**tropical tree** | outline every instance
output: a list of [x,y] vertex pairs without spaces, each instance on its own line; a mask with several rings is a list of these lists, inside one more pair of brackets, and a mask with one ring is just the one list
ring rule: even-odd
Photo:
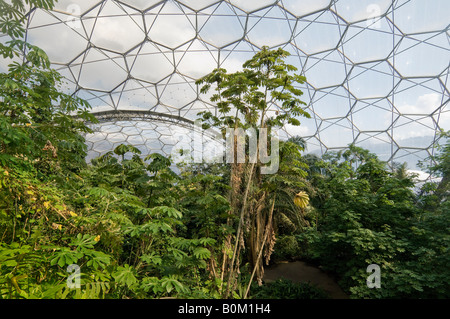
[[[448,225],[449,212],[447,200],[442,197],[436,207],[434,200],[439,197],[434,192],[438,187],[425,186],[428,193],[417,197],[414,191],[414,177],[391,170],[388,165],[366,150],[350,145],[348,150],[326,154],[320,160],[308,161],[316,166],[315,172],[308,177],[316,191],[311,198],[311,203],[319,213],[319,224],[317,228],[299,235],[299,240],[307,242],[305,256],[336,276],[341,286],[354,298],[441,298],[448,294],[447,282],[450,274],[447,269],[449,244]],[[382,289],[369,289],[366,282],[368,275],[365,269],[372,264],[380,265],[382,280]],[[445,155],[440,153],[436,157],[436,167],[442,166]]]
[[[205,128],[213,126],[219,129],[225,138],[227,129],[240,130],[250,130],[257,135],[265,130],[271,135],[274,129],[288,123],[294,125],[300,125],[298,117],[310,115],[301,107],[306,104],[299,99],[303,92],[295,86],[304,82],[305,78],[294,73],[297,69],[293,66],[285,63],[283,59],[290,54],[282,49],[272,50],[264,47],[254,57],[243,64],[243,70],[233,73],[228,73],[223,69],[217,69],[196,82],[201,85],[201,93],[207,93],[212,87],[215,91],[210,100],[217,104],[217,114],[206,111],[200,113]],[[276,197],[275,193],[271,193],[267,187],[263,187],[262,168],[259,153],[250,161],[254,154],[247,153],[245,162],[232,159],[231,164],[229,201],[231,205],[230,216],[228,223],[231,227],[234,217],[238,218],[233,246],[228,240],[228,249],[233,252],[227,263],[228,275],[227,291],[224,296],[228,297],[230,290],[234,289],[236,275],[240,266],[241,249],[246,246],[251,268],[256,270],[256,277],[260,283],[263,269],[259,260],[263,246],[267,238],[266,232],[271,226],[273,209]],[[232,135],[231,154],[238,154],[238,136]],[[269,143],[259,138],[256,150]],[[223,258],[228,259],[226,249]]]
[[[24,22],[26,18],[25,14],[28,6],[46,9],[52,8],[55,2],[50,0],[38,1],[29,0],[25,1],[0,2],[0,30],[12,40],[0,45],[0,54],[5,58],[11,59],[7,73],[0,73],[0,164],[5,165],[25,165],[43,168],[43,176],[53,176],[55,172],[59,172],[61,166],[76,167],[84,163],[86,146],[80,134],[91,131],[83,122],[88,120],[95,123],[95,119],[89,112],[90,107],[86,101],[61,92],[59,88],[63,83],[63,79],[60,74],[51,68],[49,59],[44,51],[39,48],[24,41]],[[58,158],[58,165],[54,162]]]

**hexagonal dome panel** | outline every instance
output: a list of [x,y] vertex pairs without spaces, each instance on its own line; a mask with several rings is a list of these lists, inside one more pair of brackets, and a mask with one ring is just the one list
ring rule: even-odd
[[101,50],[93,49],[89,49],[84,56],[82,62],[78,81],[80,86],[84,88],[102,91],[111,91],[121,83],[126,80],[127,76],[126,70],[124,67],[124,60],[122,56],[113,54],[107,54]]
[[91,42],[96,46],[116,52],[125,53],[145,39],[145,31],[143,26],[142,19],[137,13],[117,3],[111,2],[106,2],[104,6],[101,7],[97,18],[93,21],[91,37]]
[[127,60],[130,70],[130,74],[134,79],[156,83],[162,80],[174,72],[173,60],[173,53],[169,50],[157,46],[149,42],[145,42],[142,46],[134,50],[127,55]]
[[246,15],[242,13],[236,13],[237,9],[223,2],[218,5],[210,7],[202,11],[202,15],[199,15],[199,35],[202,40],[217,47],[222,47],[232,43],[241,39],[244,37],[244,30],[246,21]]
[[174,2],[170,1],[168,1],[148,12],[154,14],[154,20],[151,24],[148,35],[151,40],[155,42],[173,49],[191,40],[196,37],[195,22],[195,15],[191,14]]
[[[438,130],[450,130],[449,88],[449,70],[450,45],[448,33],[448,16],[450,2],[446,0],[400,0],[192,0],[116,0],[78,1],[60,0],[53,11],[31,10],[26,28],[28,41],[45,49],[54,65],[67,79],[64,91],[88,100],[101,122],[87,138],[91,158],[109,150],[118,143],[133,143],[144,152],[157,152],[167,155],[178,143],[177,136],[192,128],[197,113],[206,109],[213,111],[215,107],[207,95],[200,95],[195,80],[220,66],[234,73],[264,45],[274,48],[282,48],[292,54],[285,61],[295,66],[308,81],[300,86],[310,119],[300,118],[301,127],[286,125],[278,135],[283,138],[299,134],[308,142],[308,151],[320,153],[335,149],[342,149],[353,143],[367,148],[389,162],[406,161],[411,168],[431,152]],[[0,41],[5,44],[9,39],[0,33]],[[3,71],[9,62],[0,62],[0,67]]]
[[[65,64],[69,63],[80,54],[88,48],[88,39],[81,28],[74,28],[68,19],[70,15],[60,14],[56,12],[51,14],[45,12],[41,10],[37,10],[33,15],[33,19],[28,28],[27,37],[29,42],[38,44],[45,51],[52,62],[56,63]],[[42,23],[48,24],[43,28]]]
[[300,2],[296,0],[284,0],[279,2],[279,5],[283,7],[287,11],[293,15],[299,17],[311,14],[320,11],[330,5],[330,0],[305,0]]

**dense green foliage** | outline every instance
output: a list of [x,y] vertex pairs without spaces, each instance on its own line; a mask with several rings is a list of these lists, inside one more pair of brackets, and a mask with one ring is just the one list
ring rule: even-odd
[[327,299],[328,297],[325,291],[308,283],[295,283],[289,280],[285,279],[280,279],[266,284],[262,286],[255,285],[253,289],[253,297],[257,299]]
[[[203,288],[217,284],[208,277],[218,240],[227,228],[219,229],[221,211],[227,210],[227,202],[219,195],[208,188],[218,180],[213,176],[203,176],[197,179],[182,179],[168,169],[169,161],[158,154],[150,155],[151,163],[147,165],[138,155],[129,160],[119,160],[109,153],[97,159],[89,166],[68,175],[64,183],[57,186],[55,182],[42,183],[33,176],[22,175],[12,169],[2,170],[2,196],[14,199],[2,205],[2,243],[0,257],[2,264],[2,297],[55,298],[68,297],[69,293],[76,297],[94,298],[104,296],[106,292],[111,298],[134,297],[161,297],[172,293],[192,295],[193,291],[201,296]],[[82,273],[80,290],[70,290],[66,289],[67,267],[72,264],[79,264]],[[133,147],[121,145],[113,151],[123,156],[125,151],[138,152]],[[201,223],[195,234],[191,234],[186,225],[197,222]],[[214,228],[207,222],[208,218],[213,218]],[[209,212],[199,217],[198,211]]]
[[[0,298],[86,298],[159,297],[171,294],[213,296],[217,283],[214,274],[216,249],[220,249],[220,237],[229,231],[226,227],[220,228],[221,216],[228,206],[227,202],[218,192],[219,182],[217,177],[209,175],[195,176],[177,176],[169,168],[171,161],[157,154],[151,154],[144,159],[138,156],[139,151],[131,146],[123,145],[86,165],[86,147],[82,134],[90,131],[84,121],[96,122],[89,112],[89,105],[84,101],[61,92],[62,77],[50,67],[49,60],[43,51],[22,41],[26,6],[20,0],[7,4],[2,1],[1,30],[14,39],[0,48],[3,58],[14,58],[25,54],[23,59],[12,60],[8,71],[0,76]],[[75,289],[68,288],[68,279],[77,282],[77,274],[69,267],[74,264],[80,266],[81,286]],[[51,8],[54,1],[27,1],[28,4],[44,8]],[[188,228],[193,222],[201,227],[193,233]],[[131,154],[131,159],[125,160],[125,153]]]
[[[314,229],[306,229],[297,236],[305,258],[313,260],[338,276],[342,287],[354,297],[361,298],[444,298],[450,294],[449,288],[450,272],[448,268],[449,258],[449,239],[450,211],[447,199],[449,186],[443,186],[445,178],[439,182],[427,183],[422,187],[422,194],[415,194],[413,190],[413,178],[400,172],[393,172],[373,154],[351,145],[348,151],[325,155],[322,159],[315,159],[311,166],[310,180],[317,190],[311,201],[318,218]],[[366,269],[369,264],[378,264],[381,269],[381,289],[368,289],[366,283],[367,274]],[[448,156],[448,141],[443,153],[436,158],[440,160]],[[433,170],[444,163],[440,161],[429,170]],[[431,189],[443,189],[439,196]]]
[[[441,180],[423,184],[417,193],[414,182],[402,165],[393,170],[368,151],[350,145],[347,151],[326,154],[321,158],[311,155],[301,156],[306,144],[298,137],[280,143],[278,172],[263,176],[255,167],[224,164],[201,165],[183,164],[179,175],[171,171],[171,160],[158,154],[142,154],[132,145],[122,145],[87,164],[84,133],[90,132],[85,121],[95,122],[85,101],[62,93],[62,77],[52,69],[45,52],[22,41],[25,6],[22,1],[1,2],[0,30],[13,38],[11,42],[0,45],[0,53],[5,58],[24,57],[18,62],[11,62],[7,73],[0,73],[0,298],[220,298],[226,296],[232,298],[325,298],[321,291],[305,284],[296,284],[283,280],[259,286],[252,282],[252,274],[265,262],[298,258],[307,259],[335,275],[343,289],[353,298],[444,298],[450,296],[449,247],[450,206],[449,201],[450,146],[447,133],[442,133],[441,146],[424,168]],[[264,127],[275,127],[285,123],[300,124],[296,117],[307,114],[301,109],[300,92],[293,84],[305,79],[288,73],[294,70],[282,61],[286,54],[283,50],[270,51],[266,48],[245,64],[243,73],[226,74],[225,70],[216,70],[202,81],[208,85],[220,83],[217,99],[221,117],[202,112],[203,123],[219,127],[252,127],[259,119]],[[366,267],[375,263],[381,267],[381,289],[368,289]],[[285,112],[272,117],[265,116],[269,100],[282,101]],[[306,207],[295,205],[294,197],[300,191],[308,193],[310,201]],[[46,8],[53,7],[53,1],[28,0],[26,4]],[[242,113],[243,117],[225,115],[232,107]],[[68,284],[79,280],[81,286],[73,288]],[[265,94],[258,90],[261,85],[268,88]],[[79,265],[79,278],[72,266]]]

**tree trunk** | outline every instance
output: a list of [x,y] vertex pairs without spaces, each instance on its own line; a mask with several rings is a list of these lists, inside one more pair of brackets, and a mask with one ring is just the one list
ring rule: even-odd
[[[258,284],[261,282],[264,274],[264,270],[262,258],[262,255],[265,244],[268,243],[269,248],[268,250],[270,255],[273,247],[273,242],[272,238],[268,238],[269,234],[273,234],[273,213],[275,202],[275,197],[274,197],[269,215],[267,224],[264,231],[264,235],[261,242],[256,259],[254,262],[253,271],[245,293],[244,298],[245,300],[251,287],[251,284],[256,272]],[[267,245],[266,248],[267,251]],[[259,276],[258,274],[259,271]]]
[[259,283],[261,281],[263,273],[263,263],[258,263],[259,257],[259,251],[260,251],[264,241],[264,233],[267,222],[267,214],[265,210],[265,200],[266,196],[265,191],[256,202],[255,198],[254,200],[255,204],[250,212],[249,238],[248,240],[249,258],[251,269],[256,268],[256,277]]

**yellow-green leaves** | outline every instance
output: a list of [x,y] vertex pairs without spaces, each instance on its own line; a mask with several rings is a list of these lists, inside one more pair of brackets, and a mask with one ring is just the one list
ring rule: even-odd
[[309,203],[309,197],[307,193],[303,191],[300,191],[300,192],[296,194],[294,198],[294,202],[297,207],[302,208],[302,209],[307,207]]

